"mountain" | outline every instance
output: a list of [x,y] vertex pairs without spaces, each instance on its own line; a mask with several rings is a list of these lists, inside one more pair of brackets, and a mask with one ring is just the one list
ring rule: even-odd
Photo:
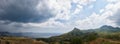
[[115,44],[112,42],[118,43],[120,40],[120,28],[118,27],[114,27],[106,25],[103,26],[100,27],[100,28],[85,30],[81,30],[77,28],[72,28],[74,29],[69,32],[63,34],[57,33],[26,33],[28,32],[24,33],[16,33],[4,32],[0,32],[0,36],[15,36],[24,37],[28,37],[36,39],[37,41],[41,41],[41,40],[50,44]]
[[[99,40],[100,39],[102,38],[102,40],[106,40],[109,41],[109,42],[103,41],[105,42],[100,43],[102,44],[102,43],[105,44],[110,43],[110,42],[109,39],[113,41],[115,40],[119,40],[120,38],[119,36],[120,32],[120,28],[118,27],[114,27],[106,25],[103,26],[100,27],[100,28],[85,30],[81,30],[77,28],[75,28],[69,32],[58,36],[54,36],[49,38],[50,39],[42,39],[42,40],[47,42],[51,44],[57,43],[60,44],[90,44],[94,42],[96,43],[94,44],[98,44],[95,42],[99,42],[100,44]],[[105,34],[108,33],[110,34]]]
[[105,25],[97,29],[94,29],[94,31],[99,32],[112,33],[116,32],[120,32],[120,28],[118,27],[114,27]]
[[64,35],[69,36],[80,36],[84,33],[80,30],[81,29],[75,28],[73,30],[63,35],[66,36]]
[[99,27],[102,29],[113,29],[114,27],[106,25],[101,26],[103,27]]
[[44,38],[40,39],[40,38],[36,40],[42,40],[51,44],[54,44],[56,42],[60,44],[82,44],[82,42],[86,42],[96,39],[98,37],[97,33],[93,32],[84,32],[81,30],[77,28],[75,28],[69,32],[58,36],[54,36],[47,39],[42,39]]

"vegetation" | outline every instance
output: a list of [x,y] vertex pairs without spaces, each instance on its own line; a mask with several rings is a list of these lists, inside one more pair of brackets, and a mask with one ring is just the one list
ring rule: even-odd
[[42,41],[37,41],[33,39],[20,37],[0,37],[0,44],[48,44]]
[[70,44],[83,44],[83,42],[81,38],[72,38],[70,42],[72,43]]
[[119,40],[120,42],[120,28],[116,27],[108,26],[103,26],[97,29],[82,30],[80,30],[76,28],[75,28],[71,31],[67,33],[63,34],[59,36],[56,36],[49,38],[49,42],[47,43],[52,44],[120,44]]
[[[34,39],[21,37],[9,37],[11,36],[7,37],[2,37],[4,36],[0,37],[0,44],[120,44],[120,28],[116,27],[107,26],[103,26],[103,27],[96,29],[82,30],[75,28],[71,31],[67,33],[57,36],[55,36],[48,38],[38,38]],[[8,34],[4,35],[7,36],[7,35]]]

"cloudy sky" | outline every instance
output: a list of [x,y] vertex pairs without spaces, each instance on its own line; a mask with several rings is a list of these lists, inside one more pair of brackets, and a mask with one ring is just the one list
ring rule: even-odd
[[75,27],[76,27],[83,30],[86,29],[91,29],[98,28],[104,25],[109,25],[115,27],[120,27],[120,0],[0,0],[0,30],[1,32],[5,31],[14,32],[31,32],[48,33],[57,33],[55,32],[60,33],[67,32],[71,30]]

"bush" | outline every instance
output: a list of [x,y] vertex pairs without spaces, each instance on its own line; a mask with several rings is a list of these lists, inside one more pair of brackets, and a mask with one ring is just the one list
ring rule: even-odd
[[71,44],[83,44],[83,42],[81,38],[72,38],[71,40]]

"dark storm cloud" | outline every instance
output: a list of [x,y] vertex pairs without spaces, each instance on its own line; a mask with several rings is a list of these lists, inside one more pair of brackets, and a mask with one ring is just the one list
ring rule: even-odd
[[[52,10],[51,10],[47,7],[48,6],[44,4],[44,1],[42,0],[0,0],[0,20],[14,22],[26,23],[33,22],[31,23],[39,22],[43,22],[54,16],[52,12]],[[41,6],[43,7],[39,9],[41,10],[36,9],[36,6],[40,3],[45,5],[44,6]]]
[[120,26],[120,9],[118,10],[117,11],[114,15],[113,13],[113,16],[108,17],[110,18],[110,20],[114,21],[115,24],[119,26]]
[[1,22],[0,20],[0,32],[21,32],[17,30],[21,29],[19,27],[15,27],[19,24],[16,25],[15,23],[13,24],[9,23],[11,24],[3,24],[6,22]]

